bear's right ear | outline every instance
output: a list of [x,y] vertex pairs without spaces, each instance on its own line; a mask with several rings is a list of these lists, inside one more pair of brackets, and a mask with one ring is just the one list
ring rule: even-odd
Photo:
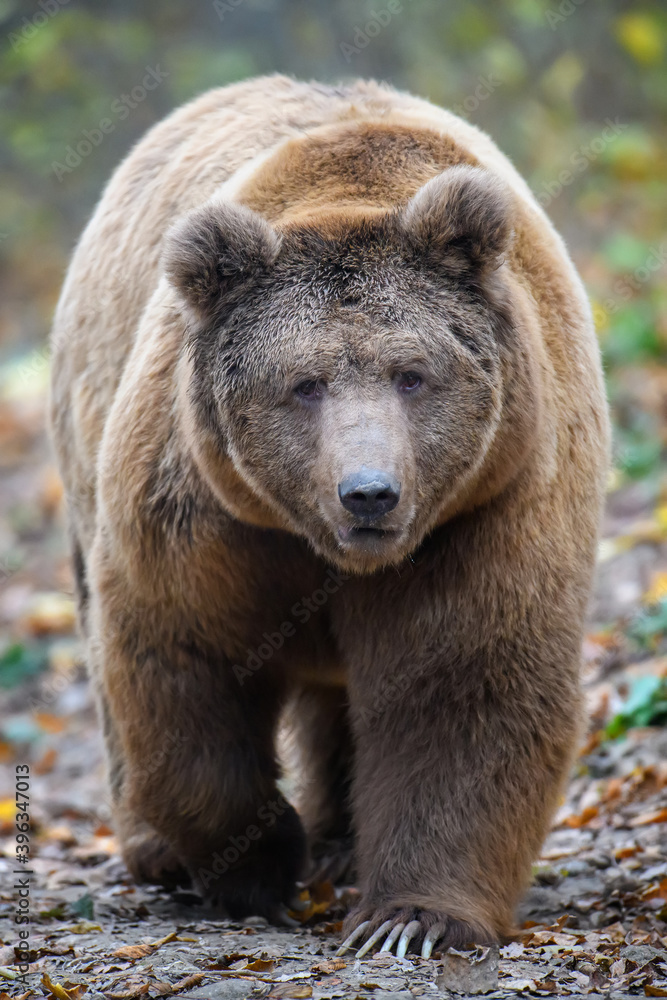
[[414,255],[436,268],[443,266],[453,271],[478,270],[488,265],[492,267],[498,264],[512,237],[510,192],[490,171],[471,166],[453,166],[431,179],[418,190],[397,217],[403,236]]
[[166,275],[200,319],[211,319],[230,293],[244,287],[269,268],[277,256],[280,245],[280,238],[273,228],[257,213],[241,205],[221,202],[212,202],[192,211],[176,224],[167,235],[162,260]]

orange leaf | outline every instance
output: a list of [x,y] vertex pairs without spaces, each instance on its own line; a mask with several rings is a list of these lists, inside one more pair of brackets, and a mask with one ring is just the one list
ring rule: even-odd
[[599,811],[597,807],[591,806],[583,810],[581,814],[577,815],[571,815],[564,820],[564,824],[572,828],[578,828],[586,824],[598,816]]
[[124,960],[133,961],[148,956],[155,950],[155,946],[151,944],[141,944],[139,945],[129,945],[121,947],[113,952],[113,956]]
[[347,964],[342,958],[334,958],[316,964],[312,966],[311,971],[322,974],[330,974],[341,970],[347,966]]
[[631,828],[657,823],[663,823],[667,822],[667,808],[663,808],[655,812],[643,813],[633,819],[629,824]]
[[172,988],[174,992],[177,992],[184,989],[188,989],[197,985],[205,978],[205,973],[197,973],[189,976],[173,984]]
[[38,725],[45,731],[54,734],[62,733],[66,726],[66,719],[56,715],[48,713],[41,713],[37,712],[34,717]]
[[246,964],[245,969],[258,972],[269,971],[274,967],[275,963],[273,960],[256,959]]
[[633,857],[638,853],[643,852],[643,848],[638,844],[619,849],[615,851],[615,858],[617,861]]
[[57,751],[53,748],[48,748],[39,760],[34,764],[33,769],[36,774],[43,775],[50,773],[52,771],[57,758]]

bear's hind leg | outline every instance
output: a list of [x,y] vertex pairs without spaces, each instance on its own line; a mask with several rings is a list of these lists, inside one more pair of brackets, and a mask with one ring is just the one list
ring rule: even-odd
[[347,693],[345,687],[309,686],[299,689],[289,713],[289,724],[296,737],[299,775],[297,791],[298,809],[307,834],[311,864],[307,882],[311,884],[327,880],[337,883],[354,881],[354,840],[351,801],[353,747],[348,715]]

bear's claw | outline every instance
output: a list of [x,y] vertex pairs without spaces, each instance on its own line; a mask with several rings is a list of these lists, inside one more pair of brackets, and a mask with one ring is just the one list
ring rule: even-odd
[[[431,957],[434,947],[440,939],[449,937],[451,929],[446,921],[441,920],[435,923],[427,922],[417,919],[406,921],[398,915],[384,921],[361,945],[356,953],[355,958],[363,958],[384,938],[383,942],[378,950],[385,953],[391,952],[396,944],[396,958],[404,958],[414,939],[417,945],[421,939],[421,957],[427,959]],[[358,925],[342,943],[336,954],[341,956],[364,937],[372,926],[372,920],[365,920]]]

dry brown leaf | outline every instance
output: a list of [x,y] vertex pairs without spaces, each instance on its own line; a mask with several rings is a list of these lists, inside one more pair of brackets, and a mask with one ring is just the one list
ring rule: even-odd
[[614,922],[616,923],[606,926],[601,932],[602,937],[607,938],[615,944],[624,944],[627,931],[621,922]]
[[64,594],[54,592],[36,594],[32,601],[31,606],[21,622],[22,628],[35,637],[42,637],[55,634],[68,634],[74,631],[76,619],[74,600]]
[[177,931],[173,931],[168,934],[164,937],[151,943],[154,948],[158,948],[164,944],[171,942],[177,938]]
[[64,985],[67,994],[70,1000],[80,1000],[88,991],[88,987],[83,984],[70,983],[69,981],[62,985]]
[[655,997],[667,997],[667,989],[657,986],[652,985],[647,983],[644,987],[644,992],[646,996]]
[[662,809],[652,812],[643,813],[631,820],[629,824],[631,828],[658,823],[667,823],[667,808],[662,808]]
[[334,958],[316,964],[310,968],[312,972],[323,974],[330,974],[344,969],[347,965],[346,961],[340,958]]
[[567,816],[563,821],[566,826],[572,828],[579,828],[585,825],[598,816],[599,812],[598,808],[594,806],[586,807],[580,814]]
[[308,998],[312,996],[312,987],[306,984],[290,983],[285,983],[278,986],[268,994],[269,1000],[283,1000],[283,998],[288,998],[296,1000],[301,1000],[301,998]]
[[156,950],[154,944],[141,944],[139,945],[128,945],[117,949],[112,953],[114,957],[130,961],[134,961],[140,958],[146,957]]
[[129,979],[120,984],[123,988],[119,991],[116,990],[104,993],[107,1000],[132,1000],[136,997],[144,996],[151,989],[152,983],[135,979]]
[[617,861],[633,857],[644,850],[641,845],[634,845],[623,848],[621,848],[615,851],[614,856]]
[[50,978],[47,972],[43,972],[41,979],[41,983],[49,992],[51,997],[57,1000],[78,1000],[82,995],[80,986],[76,985],[70,989],[66,989],[64,985],[59,983],[54,983]]
[[40,775],[44,775],[49,773],[52,771],[58,756],[57,751],[53,748],[48,748],[38,761],[33,766],[34,772]]
[[158,996],[168,996],[173,994],[173,984],[166,981],[160,981],[151,985],[151,992],[154,993]]
[[205,973],[197,973],[184,978],[173,984],[172,989],[174,993],[196,986],[205,978]]
[[62,823],[47,828],[44,832],[45,839],[57,842],[65,847],[71,847],[77,845],[77,839],[72,830],[67,824]]
[[265,960],[260,958],[247,963],[244,968],[251,971],[260,972],[269,971],[274,968],[275,963],[273,959]]

